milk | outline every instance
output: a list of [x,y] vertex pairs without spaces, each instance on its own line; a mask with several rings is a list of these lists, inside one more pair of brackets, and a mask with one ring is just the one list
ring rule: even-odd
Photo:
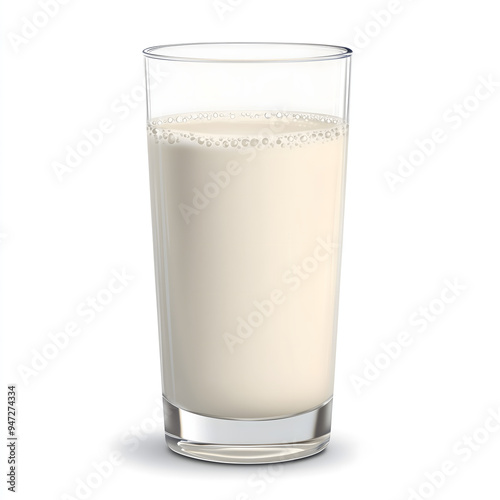
[[332,397],[335,352],[341,231],[347,125],[333,116],[305,113],[223,111],[195,113],[151,119],[148,128],[148,139],[156,279],[164,396],[175,406],[204,415],[238,419],[267,419],[293,415],[321,406]]

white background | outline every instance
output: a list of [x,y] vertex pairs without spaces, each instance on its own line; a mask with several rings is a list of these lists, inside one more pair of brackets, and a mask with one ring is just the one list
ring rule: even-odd
[[[233,0],[221,17],[211,0],[67,1],[44,25],[21,34],[26,19],[45,23],[37,0],[4,3],[2,15],[2,106],[1,253],[3,402],[8,382],[18,385],[18,497],[22,500],[84,498],[85,488],[75,491],[80,480],[93,483],[87,498],[195,498],[231,500],[325,496],[345,499],[406,500],[414,488],[421,497],[457,500],[499,498],[500,433],[488,414],[500,410],[499,320],[499,139],[500,87],[498,11],[490,0],[337,1]],[[133,101],[118,113],[115,103],[143,83],[142,49],[150,45],[195,41],[288,41],[342,44],[354,48],[351,96],[351,128],[332,442],[326,451],[315,457],[277,467],[219,465],[182,458],[167,450],[156,411],[160,382],[146,148],[144,101]],[[75,169],[58,180],[52,163],[64,161],[67,146],[73,147],[106,117],[114,128]],[[105,288],[114,271],[124,268],[134,279],[88,324],[76,311],[80,303]],[[19,366],[30,366],[34,356],[48,345],[50,337],[75,320],[82,332],[31,377],[21,377]],[[447,137],[391,190],[386,177],[417,148],[415,141],[428,139],[438,127]],[[367,361],[383,363],[381,343],[392,341],[405,330],[414,341],[357,392],[352,377],[362,377]],[[444,461],[453,462],[455,473],[442,479],[440,488],[425,486],[426,475],[440,469]],[[431,302],[437,312],[421,334],[409,318]],[[438,302],[447,278],[466,287],[451,305]],[[94,465],[118,454],[122,458],[105,479],[96,475]],[[496,82],[480,102],[473,97],[481,78]],[[2,492],[6,492],[6,448],[2,445]],[[142,426],[140,446],[129,437]],[[465,103],[468,116],[458,119],[458,108]],[[6,436],[6,416],[2,416],[1,435]],[[473,435],[471,445],[459,441]]]

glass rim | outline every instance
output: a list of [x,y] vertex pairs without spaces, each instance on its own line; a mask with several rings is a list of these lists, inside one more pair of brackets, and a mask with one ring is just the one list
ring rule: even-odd
[[[341,59],[350,57],[354,52],[350,49],[343,46],[323,44],[305,43],[263,42],[201,42],[197,43],[189,43],[158,45],[146,48],[142,51],[145,57],[153,59],[176,62],[221,63],[269,63],[312,62],[324,61]],[[290,56],[274,57],[252,57],[248,58],[240,57],[236,58],[232,57],[197,56],[175,55],[175,52],[182,52],[183,49],[193,49],[200,48],[200,53],[203,49],[212,48],[216,52],[224,47],[228,48],[229,46],[253,48],[267,46],[275,48],[279,48],[290,51]],[[309,49],[311,55],[293,55],[298,48]]]

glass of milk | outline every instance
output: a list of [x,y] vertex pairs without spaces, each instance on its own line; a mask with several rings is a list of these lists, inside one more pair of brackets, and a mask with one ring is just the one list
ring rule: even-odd
[[288,461],[316,454],[326,447],[330,439],[348,126],[348,104],[351,50],[345,47],[309,44],[260,43],[212,43],[156,46],[144,50],[147,92],[147,133],[166,442],[173,451],[197,459],[229,463],[266,463]]

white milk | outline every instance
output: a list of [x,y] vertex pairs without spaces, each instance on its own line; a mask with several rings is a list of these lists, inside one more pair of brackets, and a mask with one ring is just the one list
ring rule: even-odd
[[156,277],[164,395],[174,405],[199,414],[230,418],[266,419],[296,414],[318,407],[332,397],[335,347],[339,257],[343,200],[346,124],[332,116],[302,113],[258,112],[210,112],[162,117],[150,121],[148,135]]

